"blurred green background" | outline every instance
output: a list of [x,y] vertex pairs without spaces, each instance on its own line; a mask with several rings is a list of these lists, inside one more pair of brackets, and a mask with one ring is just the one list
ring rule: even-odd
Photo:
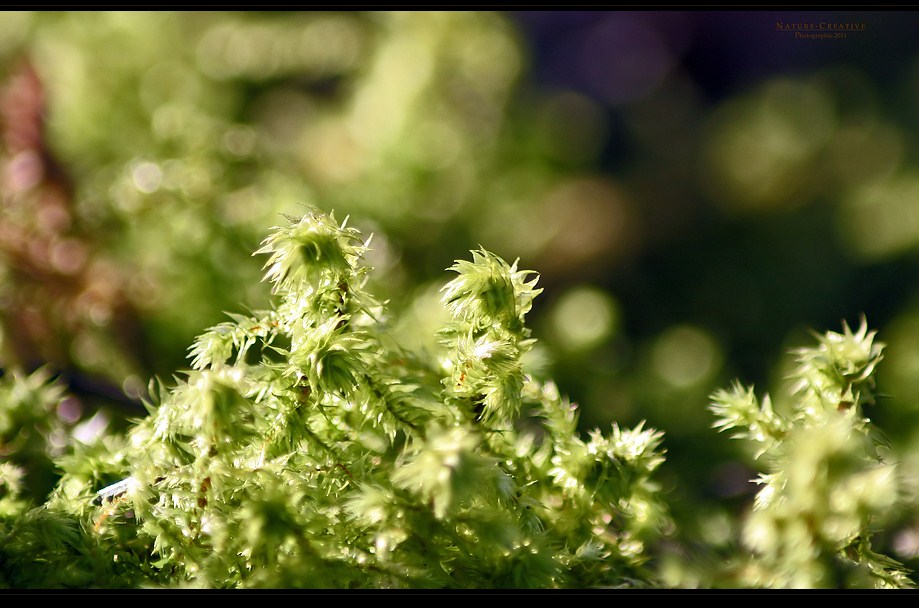
[[[633,12],[82,12],[4,13],[0,18],[2,148],[0,152],[0,350],[3,368],[50,366],[74,391],[58,414],[87,437],[124,416],[142,415],[138,402],[151,376],[168,377],[187,366],[186,351],[196,335],[234,311],[267,306],[269,289],[260,282],[262,260],[250,255],[273,226],[313,204],[372,234],[372,290],[391,301],[394,330],[408,346],[425,348],[442,313],[438,299],[449,265],[480,245],[541,274],[542,293],[529,320],[540,343],[528,363],[533,373],[552,378],[580,406],[583,429],[647,422],[664,432],[668,459],[660,477],[685,536],[716,548],[731,543],[733,515],[747,507],[754,492],[755,462],[729,438],[712,431],[707,395],[736,378],[763,391],[782,388],[789,349],[811,343],[810,332],[858,325],[863,314],[888,347],[879,382],[884,397],[870,413],[900,453],[911,489],[919,443],[919,20],[912,12]],[[919,555],[919,522],[903,521],[886,538],[900,560]],[[822,23],[860,27],[820,29]]]

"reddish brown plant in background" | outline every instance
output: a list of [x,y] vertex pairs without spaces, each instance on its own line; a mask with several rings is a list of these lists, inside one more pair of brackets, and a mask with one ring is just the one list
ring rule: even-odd
[[[88,231],[83,228],[75,207],[75,190],[69,177],[48,146],[45,137],[46,93],[37,70],[28,60],[22,60],[8,76],[0,96],[0,276],[5,275],[5,289],[0,290],[0,320],[3,332],[1,367],[13,364],[32,369],[45,364],[56,370],[87,377],[105,370],[83,368],[73,351],[85,348],[113,352],[135,370],[144,368],[135,353],[141,352],[136,343],[139,333],[135,310],[124,294],[121,269],[98,251]],[[107,381],[120,383],[122,379],[109,377]]]

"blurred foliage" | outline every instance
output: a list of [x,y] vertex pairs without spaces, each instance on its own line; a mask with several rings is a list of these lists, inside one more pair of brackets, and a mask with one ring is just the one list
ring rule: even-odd
[[[530,369],[547,373],[581,406],[583,427],[646,420],[664,433],[667,459],[660,472],[686,537],[717,548],[736,536],[733,515],[748,508],[755,490],[752,453],[713,432],[708,395],[734,378],[771,390],[786,387],[788,372],[779,355],[807,340],[806,328],[824,329],[865,314],[888,347],[878,372],[879,405],[871,416],[908,463],[918,462],[919,382],[919,166],[916,159],[919,81],[915,18],[894,12],[608,12],[587,13],[377,12],[8,12],[0,22],[0,75],[4,84],[0,234],[0,354],[3,368],[47,369],[70,384],[72,417],[95,421],[85,432],[144,412],[136,406],[149,377],[188,367],[187,346],[201,330],[226,320],[224,312],[264,308],[269,296],[251,252],[282,214],[300,216],[308,204],[351,217],[351,223],[374,236],[368,254],[373,292],[410,311],[393,330],[404,344],[424,348],[443,319],[437,292],[442,269],[478,245],[540,272],[544,291],[530,316],[539,344],[526,355]],[[841,41],[797,40],[777,23],[866,23]],[[919,520],[896,522],[886,539],[903,561],[919,557]]]

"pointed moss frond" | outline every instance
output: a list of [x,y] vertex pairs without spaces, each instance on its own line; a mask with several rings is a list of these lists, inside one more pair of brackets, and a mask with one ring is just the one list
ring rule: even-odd
[[862,318],[861,328],[854,332],[845,324],[841,333],[829,332],[817,338],[817,345],[795,351],[798,365],[794,372],[789,418],[777,417],[766,397],[760,405],[752,391],[735,384],[732,390],[715,392],[711,409],[720,419],[714,424],[721,429],[740,428],[736,436],[758,442],[759,454],[768,452],[768,472],[761,474],[753,511],[743,524],[742,541],[754,553],[743,584],[753,586],[815,587],[912,586],[903,566],[870,550],[870,540],[895,511],[900,494],[897,468],[880,457],[877,434],[861,411],[862,404],[870,402],[875,373],[883,348]]
[[[82,448],[60,462],[64,475],[40,517],[24,514],[16,469],[4,468],[0,496],[0,584],[135,586],[401,588],[582,588],[651,583],[644,543],[660,536],[665,512],[654,477],[663,457],[660,434],[642,425],[579,437],[576,410],[549,380],[542,384],[524,374],[521,357],[534,344],[524,320],[538,291],[535,275],[482,250],[452,268],[459,274],[444,289],[446,305],[454,316],[438,334],[446,340],[445,361],[402,349],[388,332],[383,307],[367,291],[359,233],[316,211],[275,231],[259,251],[269,256],[265,277],[275,285],[271,309],[237,316],[202,333],[191,346],[192,369],[171,383],[151,383],[147,415],[124,434]],[[39,376],[0,381],[0,398],[50,407],[56,390]],[[4,565],[25,565],[4,547],[23,548],[30,543],[42,568],[21,579]]]
[[357,268],[357,262],[364,252],[365,248],[356,229],[347,227],[347,220],[338,225],[333,216],[314,211],[306,214],[298,221],[286,227],[278,227],[270,237],[266,238],[257,254],[270,254],[265,266],[265,280],[272,282],[274,291],[296,291],[305,287],[320,291],[339,282],[352,280]]
[[758,455],[767,451],[783,440],[788,428],[788,423],[773,410],[770,397],[766,394],[761,403],[757,398],[752,387],[745,388],[736,382],[730,390],[721,389],[712,394],[710,409],[717,418],[713,426],[720,431],[735,429],[734,437],[740,439],[751,439],[760,445]]

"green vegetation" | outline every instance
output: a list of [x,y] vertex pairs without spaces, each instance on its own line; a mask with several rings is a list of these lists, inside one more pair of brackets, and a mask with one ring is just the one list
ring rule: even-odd
[[[450,588],[590,587],[647,583],[645,543],[658,536],[664,516],[652,475],[661,461],[659,433],[640,428],[578,438],[576,412],[551,383],[542,383],[525,375],[520,358],[531,342],[523,322],[536,290],[529,274],[484,251],[453,267],[459,275],[445,287],[444,298],[453,318],[441,331],[442,350],[425,354],[404,351],[388,334],[385,310],[365,290],[359,233],[318,214],[310,214],[266,240],[267,275],[279,300],[275,308],[218,325],[199,337],[192,350],[194,370],[166,392],[127,436],[104,439],[90,454],[76,454],[61,461],[65,472],[48,503],[34,511],[14,512],[4,520],[3,578],[14,587],[186,585],[213,587]],[[17,499],[15,470],[9,469],[10,499]],[[98,487],[117,478],[125,481],[108,490]]]
[[[527,46],[527,16],[486,12],[6,13],[0,27],[0,582],[3,588],[827,588],[912,587],[919,556],[917,293],[919,230],[914,220],[915,70],[878,81],[855,62],[771,76],[717,97],[705,95],[674,51],[632,91],[553,88],[538,79],[539,51]],[[594,26],[574,16],[569,27],[628,27],[660,54],[664,15],[597,13]],[[870,44],[877,22],[849,45]],[[625,84],[636,74],[608,67]]]

